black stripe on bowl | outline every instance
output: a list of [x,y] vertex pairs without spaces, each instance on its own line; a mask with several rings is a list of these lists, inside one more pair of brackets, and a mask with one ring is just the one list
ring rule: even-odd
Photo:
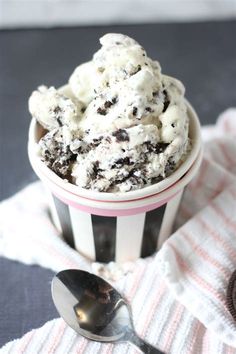
[[142,244],[141,251],[141,257],[147,257],[153,254],[157,249],[158,238],[162,224],[164,215],[166,208],[166,203],[165,205],[150,211],[146,213],[144,228]]
[[95,246],[96,260],[98,262],[106,262],[114,261],[115,259],[116,232],[116,223],[117,217],[107,217],[95,215],[91,215],[92,218],[93,232]]
[[53,198],[55,206],[60,222],[62,230],[62,233],[63,237],[68,244],[73,248],[75,248],[74,238],[73,234],[71,221],[69,211],[69,209],[67,205],[54,196],[53,197]]

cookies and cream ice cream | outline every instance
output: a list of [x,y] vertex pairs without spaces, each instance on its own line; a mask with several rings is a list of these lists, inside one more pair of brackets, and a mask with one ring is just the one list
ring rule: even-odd
[[144,49],[134,40],[122,34],[107,34],[100,39],[102,47],[94,55],[92,60],[77,67],[70,77],[68,86],[57,91],[54,87],[40,86],[37,91],[33,92],[29,100],[29,109],[31,114],[45,129],[45,134],[39,142],[39,154],[46,165],[61,177],[83,188],[100,191],[111,192],[117,191],[124,192],[144,187],[157,182],[170,175],[181,163],[185,158],[189,148],[188,127],[188,117],[184,97],[184,88],[181,82],[171,77],[162,74],[160,64],[148,57]]

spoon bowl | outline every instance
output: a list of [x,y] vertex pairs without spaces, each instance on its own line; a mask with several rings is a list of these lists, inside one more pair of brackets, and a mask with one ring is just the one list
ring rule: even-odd
[[135,345],[145,353],[162,353],[138,337],[134,331],[133,326],[130,308],[128,304],[116,289],[110,284],[100,277],[82,270],[70,270],[60,271],[52,280],[52,297],[55,305],[59,313],[68,325],[81,335],[91,340],[103,342],[115,342],[128,341]]
[[101,278],[84,271],[73,270],[67,271],[59,272],[54,278],[52,284],[52,295],[54,303],[58,311],[70,327],[71,327],[77,332],[90,339],[100,341],[107,342],[116,341],[122,338],[127,328],[131,326],[129,308],[121,296],[111,285]]

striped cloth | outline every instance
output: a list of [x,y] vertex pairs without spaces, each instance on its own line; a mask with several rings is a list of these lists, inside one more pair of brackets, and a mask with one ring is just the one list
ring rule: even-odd
[[[140,259],[133,264],[132,269],[113,283],[123,293],[131,304],[135,329],[140,336],[167,353],[196,354],[220,353],[225,354],[236,353],[236,326],[226,307],[226,290],[229,278],[236,266],[236,140],[236,108],[225,112],[219,119],[216,126],[203,128],[203,136],[206,141],[204,159],[199,173],[186,189],[180,208],[175,232],[155,256],[145,259]],[[0,205],[0,255],[29,264],[38,264],[56,271],[68,268],[80,268],[91,271],[91,264],[64,243],[48,217],[46,198],[40,183],[35,183]],[[46,353],[89,353],[93,354],[124,353],[138,353],[136,349],[128,344],[102,344],[89,341],[79,336],[59,318],[46,323],[43,327],[31,331],[21,338],[8,343],[1,349],[0,353],[25,353],[29,354]]]

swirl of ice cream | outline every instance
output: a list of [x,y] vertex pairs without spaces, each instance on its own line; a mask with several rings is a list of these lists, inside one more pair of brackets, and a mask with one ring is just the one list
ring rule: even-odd
[[189,148],[188,127],[188,117],[184,97],[184,88],[181,82],[171,77],[162,74],[159,63],[150,59],[143,48],[134,40],[122,34],[107,34],[100,39],[102,46],[94,55],[92,60],[77,67],[69,79],[69,89],[62,91],[44,87],[33,93],[29,101],[29,108],[31,113],[48,132],[41,139],[39,143],[42,160],[55,172],[60,176],[67,179],[81,187],[94,190],[111,192],[118,191],[123,192],[144,187],[153,183],[157,182],[171,174],[183,161]]
[[40,86],[37,91],[34,91],[29,99],[29,110],[32,116],[45,128],[49,130],[66,125],[73,129],[78,129],[78,124],[79,116],[83,107],[82,103],[71,97],[67,97],[58,92],[54,87],[47,88],[46,86]]

